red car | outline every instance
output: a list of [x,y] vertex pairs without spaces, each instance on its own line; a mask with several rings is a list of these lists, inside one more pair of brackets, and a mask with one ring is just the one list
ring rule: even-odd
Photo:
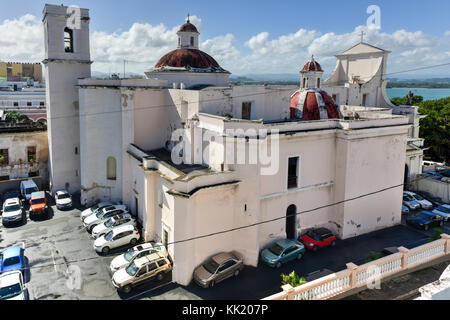
[[319,228],[317,229],[309,230],[302,236],[298,240],[304,244],[305,248],[309,250],[316,251],[320,248],[331,246],[335,246],[337,238],[333,234],[330,230],[323,228]]

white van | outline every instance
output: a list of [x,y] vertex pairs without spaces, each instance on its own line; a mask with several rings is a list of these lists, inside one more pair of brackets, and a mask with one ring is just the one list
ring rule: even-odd
[[20,192],[23,198],[27,201],[29,201],[31,198],[31,194],[34,192],[38,192],[39,190],[36,184],[33,180],[29,179],[31,180],[23,181],[20,184]]

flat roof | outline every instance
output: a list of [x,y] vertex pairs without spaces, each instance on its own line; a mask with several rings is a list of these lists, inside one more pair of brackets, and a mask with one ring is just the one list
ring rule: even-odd
[[188,165],[190,164],[179,164],[179,165],[172,162],[171,153],[171,152],[163,148],[155,150],[145,152],[150,156],[152,156],[156,158],[156,160],[164,162],[185,174],[189,174],[194,172],[197,171],[209,170],[208,166],[194,164]]

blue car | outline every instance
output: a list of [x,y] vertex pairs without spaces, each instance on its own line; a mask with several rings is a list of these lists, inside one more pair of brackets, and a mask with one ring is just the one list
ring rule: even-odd
[[1,261],[0,268],[0,273],[2,274],[6,272],[18,270],[23,273],[25,265],[24,252],[25,248],[23,244],[20,246],[12,247],[5,250],[1,252],[0,257]]
[[407,218],[406,222],[411,225],[415,227],[423,229],[427,231],[430,227],[441,226],[445,223],[442,217],[436,214],[430,212],[424,211],[420,211],[418,214]]
[[275,242],[261,252],[261,258],[264,263],[271,267],[280,268],[282,264],[290,261],[297,260],[301,259],[305,251],[304,245],[297,241],[287,239],[283,239]]

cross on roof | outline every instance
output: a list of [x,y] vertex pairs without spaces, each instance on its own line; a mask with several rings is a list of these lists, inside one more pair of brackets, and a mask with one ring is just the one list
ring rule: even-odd
[[190,21],[190,15],[188,12],[187,19],[188,24]]
[[361,31],[361,44],[363,41],[364,35],[367,35],[363,32],[365,31]]

